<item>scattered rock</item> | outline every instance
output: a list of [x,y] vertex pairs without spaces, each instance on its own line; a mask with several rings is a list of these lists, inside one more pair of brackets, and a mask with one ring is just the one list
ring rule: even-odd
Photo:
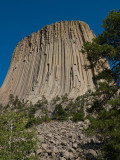
[[73,148],[77,149],[77,143],[73,143]]
[[68,158],[69,158],[69,153],[70,152],[66,151],[63,153],[63,157]]
[[64,157],[60,157],[60,160],[66,160]]
[[37,153],[38,156],[40,154],[44,151],[42,149],[38,149],[36,153]]
[[90,149],[89,148],[88,153],[94,156],[95,157],[97,157],[97,153],[92,149]]
[[84,123],[85,122],[78,123],[74,123],[70,121],[59,122],[57,121],[52,121],[48,123],[45,123],[45,122],[39,125],[37,129],[38,131],[38,137],[40,142],[39,146],[39,148],[41,143],[41,148],[37,150],[37,154],[41,156],[39,157],[44,160],[46,159],[49,160],[73,160],[84,160],[82,159],[91,160],[88,158],[94,159],[97,155],[97,153],[101,146],[100,142],[95,136],[91,137],[86,137],[85,135],[80,128],[82,127],[80,126],[85,126]]
[[42,148],[46,150],[47,148],[47,144],[43,143],[42,146]]

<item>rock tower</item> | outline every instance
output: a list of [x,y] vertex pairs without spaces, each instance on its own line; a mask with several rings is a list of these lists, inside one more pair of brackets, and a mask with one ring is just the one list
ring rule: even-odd
[[90,69],[86,69],[85,65],[91,63],[87,60],[86,55],[81,53],[82,44],[86,41],[91,41],[95,36],[86,23],[81,21],[61,21],[54,24],[48,25],[43,28],[39,31],[30,35],[30,36],[26,37],[19,42],[14,51],[9,69],[7,75],[3,84],[0,90],[0,103],[8,102],[9,96],[11,94],[16,95],[21,99],[27,99],[35,102],[40,99],[44,95],[49,101],[58,95],[59,96],[63,95],[67,93],[69,97],[75,98],[76,97],[83,94],[90,89],[93,90],[95,85],[93,80],[94,78],[94,71]]

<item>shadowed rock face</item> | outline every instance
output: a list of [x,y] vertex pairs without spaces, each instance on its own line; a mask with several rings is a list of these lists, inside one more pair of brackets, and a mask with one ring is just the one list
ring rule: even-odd
[[94,76],[92,69],[85,69],[85,65],[89,63],[85,55],[82,54],[81,51],[82,46],[85,41],[91,41],[95,37],[94,34],[86,23],[79,21],[61,21],[63,22],[58,22],[54,24],[45,26],[44,28],[37,32],[30,35],[19,42],[15,49],[12,57],[11,64],[4,82],[0,90],[0,103],[4,103],[8,101],[9,94],[17,95],[21,99],[30,99],[33,103],[37,101],[43,94],[49,101],[58,95],[64,95],[66,92],[70,97],[74,98],[85,93],[89,89],[93,90],[94,86],[93,80]]

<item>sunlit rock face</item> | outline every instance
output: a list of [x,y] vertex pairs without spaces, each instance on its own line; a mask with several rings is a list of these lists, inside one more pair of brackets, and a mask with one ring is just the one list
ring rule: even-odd
[[59,96],[63,95],[67,93],[69,97],[74,98],[85,93],[90,89],[93,90],[94,86],[95,86],[94,81],[94,71],[90,69],[86,69],[85,65],[89,63],[85,55],[81,53],[82,44],[86,41],[91,41],[95,36],[93,32],[92,32],[87,24],[81,21],[61,21],[54,24],[48,25],[43,28],[39,31],[30,35],[19,42],[14,51],[9,69],[7,75],[3,84],[0,90],[0,103],[8,102],[9,96],[11,94],[16,95],[21,99],[26,99],[31,100],[34,104],[38,100],[44,95],[49,101],[58,95]]

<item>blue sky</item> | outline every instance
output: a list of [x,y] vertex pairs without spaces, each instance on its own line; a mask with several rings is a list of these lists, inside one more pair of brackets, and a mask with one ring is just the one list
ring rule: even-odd
[[15,47],[20,40],[25,37],[36,31],[41,29],[44,26],[48,24],[55,23],[56,21],[67,20],[79,20],[87,22],[96,35],[102,32],[102,26],[101,28],[102,21],[106,16],[109,12],[110,10],[114,9],[117,11],[120,7],[120,0],[98,0],[100,1],[94,0],[4,0],[0,0],[0,86],[1,86],[7,73],[10,63],[13,51],[14,51]]

